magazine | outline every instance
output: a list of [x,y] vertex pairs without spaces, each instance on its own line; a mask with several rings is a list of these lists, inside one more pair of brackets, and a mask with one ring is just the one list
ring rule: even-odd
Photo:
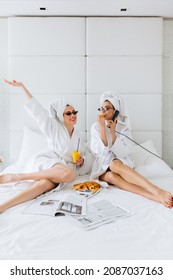
[[87,204],[87,197],[79,194],[76,192],[74,193],[72,192],[65,193],[59,200],[59,196],[55,197],[55,194],[45,195],[47,196],[40,197],[36,199],[24,209],[23,214],[46,215],[54,217],[57,216],[62,216],[67,215],[71,219],[81,225],[84,229],[89,230],[114,221],[121,218],[125,218],[131,215],[131,212],[105,199],[98,200],[89,204],[90,200]]
[[60,199],[52,199],[52,196],[44,196],[36,199],[28,206],[26,208],[23,212],[25,214],[46,215],[54,216],[69,215],[85,215],[86,213],[86,198],[82,196],[80,196],[76,194],[67,193]]
[[90,204],[87,208],[87,213],[85,216],[71,217],[78,221],[84,229],[88,229],[87,230],[95,228],[107,223],[114,221],[118,219],[127,217],[131,215],[132,213],[125,209],[119,206],[114,204],[107,200],[100,200]]

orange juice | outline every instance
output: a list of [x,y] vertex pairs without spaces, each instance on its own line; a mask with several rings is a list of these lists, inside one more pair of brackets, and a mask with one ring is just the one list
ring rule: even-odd
[[74,164],[77,160],[79,160],[80,156],[80,152],[78,151],[73,151],[72,156]]

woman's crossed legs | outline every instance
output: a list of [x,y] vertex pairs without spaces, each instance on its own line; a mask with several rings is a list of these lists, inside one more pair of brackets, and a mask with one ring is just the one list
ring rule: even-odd
[[32,180],[36,181],[31,187],[27,189],[23,192],[12,198],[2,204],[0,204],[0,213],[2,213],[3,212],[11,207],[35,198],[44,193],[53,189],[57,186],[57,184],[65,182],[72,182],[75,178],[75,173],[69,168],[61,164],[56,164],[51,168],[44,170],[36,172],[30,173],[12,174],[8,174],[0,175],[0,184],[2,184],[22,181],[27,180]]

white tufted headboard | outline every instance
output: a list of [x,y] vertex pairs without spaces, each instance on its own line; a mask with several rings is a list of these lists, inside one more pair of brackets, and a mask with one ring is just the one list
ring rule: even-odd
[[[132,132],[135,140],[141,143],[149,139],[153,141],[161,155],[162,149],[162,34],[162,18],[142,18],[76,17],[52,17],[48,18],[32,17],[9,18],[9,67],[10,71],[9,78],[22,81],[34,96],[46,107],[54,98],[64,95],[70,100],[79,111],[79,118],[78,127],[88,138],[91,124],[95,121],[99,104],[99,95],[106,90],[113,90],[122,95],[127,103],[132,125]],[[9,88],[9,112],[10,134],[10,158],[12,163],[17,159],[22,141],[22,128],[25,123],[37,129],[36,125],[27,115],[23,108],[26,101],[22,93],[17,88]]]

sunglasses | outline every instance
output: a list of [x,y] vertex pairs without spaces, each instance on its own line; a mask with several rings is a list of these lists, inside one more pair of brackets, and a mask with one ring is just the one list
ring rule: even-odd
[[77,111],[73,110],[75,111],[68,111],[64,113],[64,115],[71,116],[72,114],[75,115],[79,112]]
[[102,107],[98,108],[98,112],[99,111],[105,112],[111,109],[115,110],[113,109],[115,108],[108,106],[104,106],[106,107]]

